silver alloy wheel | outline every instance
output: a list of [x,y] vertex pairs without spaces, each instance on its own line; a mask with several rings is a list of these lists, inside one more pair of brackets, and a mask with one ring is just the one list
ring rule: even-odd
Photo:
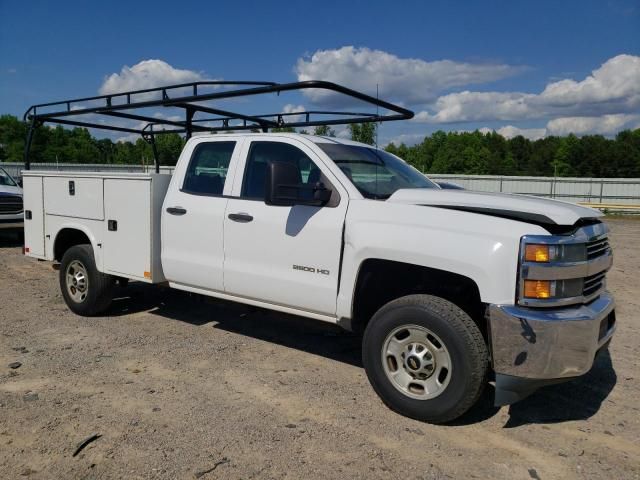
[[83,302],[86,298],[89,286],[88,275],[85,267],[79,260],[73,260],[68,266],[66,270],[66,285],[68,293],[74,302],[79,303]]
[[425,327],[414,325],[404,325],[393,330],[384,341],[381,354],[383,366],[385,373],[395,388],[411,398],[422,400],[432,399],[440,395],[447,387],[451,378],[452,368],[451,358],[445,345],[439,337]]

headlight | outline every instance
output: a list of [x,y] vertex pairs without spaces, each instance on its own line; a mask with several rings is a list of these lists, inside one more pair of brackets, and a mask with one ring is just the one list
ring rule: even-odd
[[530,298],[541,299],[550,298],[555,296],[556,281],[540,280],[524,280],[524,298]]
[[566,299],[581,296],[584,284],[582,279],[552,280],[528,280],[524,279],[523,297],[526,299]]
[[516,301],[521,305],[533,307],[542,307],[559,306],[585,303],[598,296],[605,287],[605,273],[610,268],[612,260],[611,252],[607,240],[607,227],[603,224],[594,224],[577,229],[572,235],[530,235],[522,237],[520,247],[520,261],[518,275],[518,288]]
[[529,244],[525,246],[525,260],[532,262],[548,262],[556,257],[557,247],[548,245],[540,244]]
[[524,244],[524,260],[527,262],[544,263],[555,262],[578,262],[587,260],[587,252],[585,244],[569,244],[561,245],[539,244]]

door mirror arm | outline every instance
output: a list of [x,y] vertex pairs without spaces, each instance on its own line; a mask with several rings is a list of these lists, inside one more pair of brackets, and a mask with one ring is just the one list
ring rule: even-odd
[[320,205],[324,205],[328,203],[331,198],[332,191],[325,186],[323,182],[317,182],[313,187],[313,194],[314,200],[320,202]]

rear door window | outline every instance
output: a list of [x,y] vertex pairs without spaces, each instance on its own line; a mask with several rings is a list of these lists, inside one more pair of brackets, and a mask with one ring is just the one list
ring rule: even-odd
[[182,192],[198,195],[218,196],[223,194],[224,187],[230,163],[236,143],[235,141],[219,141],[217,142],[211,142],[201,143],[196,146],[193,152],[185,177]]

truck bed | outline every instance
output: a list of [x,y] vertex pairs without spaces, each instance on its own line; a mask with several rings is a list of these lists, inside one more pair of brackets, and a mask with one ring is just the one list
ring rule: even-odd
[[66,228],[79,229],[85,233],[93,247],[98,270],[120,277],[128,278],[150,283],[157,283],[165,281],[160,259],[161,247],[160,219],[163,201],[172,175],[161,174],[82,172],[25,171],[23,175],[25,198],[25,252],[28,256],[48,260],[55,260],[55,243]]

